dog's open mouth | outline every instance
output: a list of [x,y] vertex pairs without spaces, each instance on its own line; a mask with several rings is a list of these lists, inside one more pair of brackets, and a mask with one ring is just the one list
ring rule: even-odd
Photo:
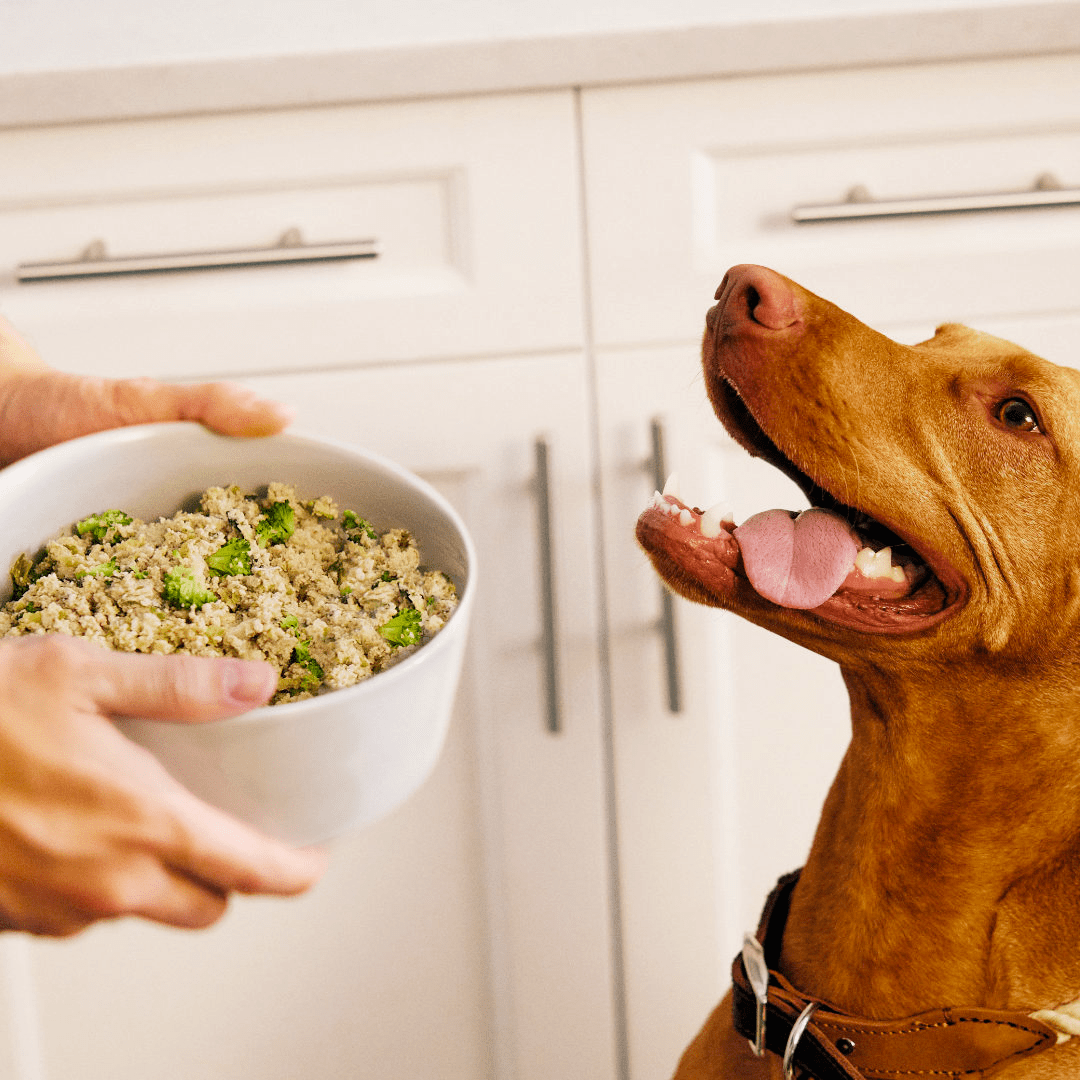
[[844,504],[787,458],[754,419],[732,386],[725,384],[722,395],[713,396],[716,410],[726,428],[749,452],[766,460],[797,482],[813,507],[801,513],[779,510],[765,510],[737,526],[722,506],[705,510],[684,501],[674,482],[656,494],[639,519],[637,536],[669,583],[692,599],[715,602],[727,598],[759,605],[762,599],[783,608],[807,610],[822,619],[868,632],[905,633],[928,628],[960,605],[964,591],[962,580],[931,552],[921,552],[916,545],[858,508]]

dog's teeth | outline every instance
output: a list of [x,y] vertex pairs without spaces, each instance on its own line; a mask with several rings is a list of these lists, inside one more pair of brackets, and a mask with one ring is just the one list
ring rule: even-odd
[[673,473],[669,475],[664,486],[662,494],[665,496],[671,496],[676,498],[680,498],[679,489],[679,478],[678,473]]
[[874,576],[884,577],[891,576],[892,563],[891,558],[891,548],[887,547],[879,550],[875,556],[874,563]]
[[887,547],[875,552],[872,548],[867,547],[862,549],[856,554],[855,567],[867,578],[888,578],[899,583],[905,580],[903,569],[899,567],[893,567],[891,557],[891,548]]
[[689,526],[694,520],[694,515],[689,509],[682,509],[679,514],[679,521],[682,526]]
[[660,507],[666,507],[666,501],[663,497],[662,493],[659,490],[655,490],[650,501],[650,506],[655,508]]
[[726,504],[718,503],[708,509],[701,517],[699,526],[702,535],[708,538],[714,538],[722,532],[721,523],[725,522],[732,523],[733,515]]

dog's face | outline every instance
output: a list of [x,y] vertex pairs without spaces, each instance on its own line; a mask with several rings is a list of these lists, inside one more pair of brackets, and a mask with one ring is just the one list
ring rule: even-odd
[[[843,663],[868,657],[877,662],[995,657],[995,662],[1070,655],[1080,613],[1080,373],[1055,366],[1008,342],[956,325],[942,326],[931,340],[915,346],[899,345],[773,271],[739,266],[727,274],[707,319],[702,353],[706,388],[718,417],[739,445],[790,475],[820,511],[798,518],[784,511],[757,515],[738,528],[709,519],[672,496],[657,500],[638,519],[637,537],[670,587],[693,600],[727,608]],[[873,556],[887,546],[893,556]]]

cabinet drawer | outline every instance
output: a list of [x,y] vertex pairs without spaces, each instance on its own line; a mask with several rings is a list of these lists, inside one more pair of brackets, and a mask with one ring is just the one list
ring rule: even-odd
[[875,201],[1031,190],[1040,174],[1053,174],[1065,188],[1080,189],[1080,57],[1059,57],[721,80],[660,87],[599,90],[585,93],[587,200],[592,240],[597,337],[604,346],[694,339],[725,268],[740,261],[769,264],[881,328],[927,335],[937,321],[965,321],[992,331],[1033,315],[1046,318],[1045,342],[1062,342],[1080,327],[1075,283],[1080,277],[1080,206],[901,216],[795,225],[790,211],[805,204],[842,204],[852,188],[861,184]]
[[[457,357],[577,347],[582,337],[578,187],[572,99],[568,92],[466,100],[294,110],[0,132],[0,307],[58,367],[103,373],[180,375],[319,368],[407,359]],[[20,283],[18,270],[26,264],[71,264],[95,241],[103,242],[106,269],[138,255],[211,261],[225,251],[230,268],[98,276]],[[374,239],[378,256],[259,265],[288,232],[313,248],[283,248],[288,256],[336,252],[330,245]]]

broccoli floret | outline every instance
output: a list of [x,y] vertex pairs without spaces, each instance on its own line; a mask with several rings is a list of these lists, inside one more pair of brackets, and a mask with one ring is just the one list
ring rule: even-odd
[[80,579],[86,576],[100,576],[108,578],[113,576],[117,569],[116,557],[112,557],[107,563],[101,564],[91,569],[80,570],[76,571],[75,578]]
[[422,636],[421,625],[421,614],[417,609],[409,608],[400,612],[378,628],[378,632],[393,646],[403,646],[419,644]]
[[356,541],[365,536],[369,539],[377,539],[377,534],[371,523],[365,519],[361,518],[351,510],[345,510],[342,516],[342,520],[346,533],[347,539]]
[[292,655],[292,661],[305,665],[315,663],[310,654],[310,644],[306,641],[300,638],[297,642]]
[[305,669],[306,673],[303,677],[304,689],[311,690],[322,680],[324,673],[320,665],[311,657],[309,643],[301,639],[296,642],[291,658],[290,663],[295,663]]
[[163,580],[163,599],[174,608],[185,609],[199,608],[218,599],[215,594],[202,588],[190,568],[181,566],[167,572]]
[[132,517],[120,510],[107,510],[92,515],[76,523],[75,529],[79,536],[89,535],[95,542],[102,542],[111,527],[125,525],[132,523]]
[[236,538],[229,541],[206,558],[206,562],[210,571],[217,576],[246,575],[251,573],[252,568],[249,542],[243,538]]
[[285,500],[273,504],[268,508],[256,526],[257,541],[261,547],[283,543],[291,537],[295,529],[295,512],[291,504]]

